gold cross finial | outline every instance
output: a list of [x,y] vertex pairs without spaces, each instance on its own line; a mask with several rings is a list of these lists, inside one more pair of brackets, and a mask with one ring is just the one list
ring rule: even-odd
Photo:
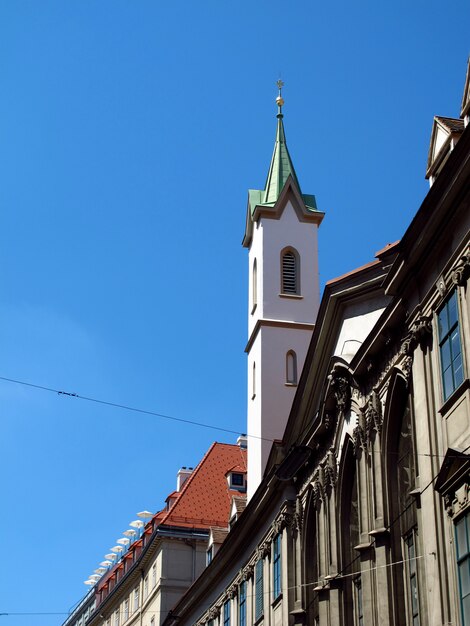
[[282,107],[284,104],[284,100],[282,97],[282,89],[284,85],[284,82],[280,79],[276,82],[279,92],[279,94],[277,98],[276,97],[276,102],[278,106],[279,112],[278,110],[278,115],[282,115]]

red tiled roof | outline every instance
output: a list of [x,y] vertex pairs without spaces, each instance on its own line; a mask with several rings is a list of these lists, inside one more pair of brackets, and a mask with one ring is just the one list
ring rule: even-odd
[[225,474],[235,467],[240,467],[240,471],[246,472],[247,462],[247,451],[238,445],[224,444],[215,442],[211,447],[185,483],[178,499],[170,510],[166,514],[160,523],[164,525],[185,527],[206,528],[228,525],[233,492],[229,488]]

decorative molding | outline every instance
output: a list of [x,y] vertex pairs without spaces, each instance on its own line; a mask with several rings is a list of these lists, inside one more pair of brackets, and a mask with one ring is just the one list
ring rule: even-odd
[[346,413],[351,399],[351,388],[349,378],[338,368],[334,368],[331,373],[330,376],[331,383],[335,397],[337,417],[342,419]]
[[256,561],[263,559],[270,555],[271,550],[270,543],[269,541],[264,541],[258,548],[256,552]]
[[444,498],[444,501],[447,513],[451,517],[457,516],[465,510],[470,507],[470,484],[467,481],[452,493],[447,494]]
[[293,532],[297,533],[301,531],[303,524],[303,517],[304,513],[302,501],[301,497],[297,497],[296,502],[294,515],[292,516],[292,520],[291,524]]
[[272,528],[275,535],[281,533],[286,527],[291,526],[292,522],[293,516],[292,514],[287,512],[288,511],[283,511],[276,519],[272,524]]
[[376,432],[380,433],[383,419],[381,403],[377,393],[374,390],[367,399],[363,411],[365,419],[365,428],[369,435],[375,430]]
[[431,319],[423,315],[419,315],[416,320],[412,325],[408,333],[402,341],[402,344],[400,350],[400,354],[407,356],[411,356],[418,345],[422,345],[426,341],[429,336],[432,336],[432,323]]
[[217,619],[220,614],[220,609],[221,607],[216,605],[210,608],[207,615],[208,619],[208,621]]
[[452,273],[452,282],[457,286],[464,286],[466,283],[470,275],[470,249],[459,259],[457,266]]
[[252,564],[247,564],[242,570],[240,576],[240,580],[241,582],[245,582],[251,578],[253,574],[254,569],[254,565]]

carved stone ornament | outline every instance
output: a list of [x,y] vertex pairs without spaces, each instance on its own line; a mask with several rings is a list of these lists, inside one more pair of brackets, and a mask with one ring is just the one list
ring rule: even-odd
[[466,254],[461,257],[457,266],[452,274],[452,281],[455,285],[460,286],[464,286],[466,283],[470,275],[470,249]]
[[240,580],[241,582],[245,582],[250,578],[251,578],[253,574],[254,568],[253,564],[247,564],[242,570],[240,576]]
[[340,373],[337,369],[333,369],[331,375],[331,380],[336,402],[337,414],[339,418],[343,418],[347,410],[351,396],[351,390],[348,378],[344,374]]
[[227,592],[226,592],[229,598],[232,599],[237,596],[238,589],[237,585],[233,584],[228,588]]
[[380,433],[382,425],[382,408],[380,400],[377,393],[374,391],[367,399],[363,411],[365,419],[365,425],[367,433],[370,434],[374,430]]
[[273,525],[273,529],[275,534],[279,534],[283,529],[292,525],[293,519],[293,514],[289,512],[285,511],[274,521]]
[[401,369],[406,379],[407,383],[409,382],[411,374],[413,361],[413,356],[409,356],[404,359],[404,360],[401,366]]
[[209,621],[217,619],[220,614],[220,607],[216,606],[214,606],[210,608],[208,614],[208,619]]
[[297,496],[296,503],[295,512],[292,519],[292,527],[294,532],[300,532],[302,528],[303,520],[303,507],[301,498]]
[[264,541],[259,547],[256,553],[256,561],[265,558],[270,555],[271,550],[270,547],[270,542],[268,541]]
[[354,452],[356,457],[360,454],[361,450],[365,452],[367,449],[367,435],[363,427],[359,424],[353,429],[352,441],[353,439]]
[[447,290],[444,278],[441,276],[438,280],[436,284],[436,288],[440,296],[443,297],[445,296]]
[[430,318],[420,315],[412,325],[408,333],[403,340],[401,346],[400,353],[406,356],[411,356],[418,345],[422,344],[428,336],[432,334],[432,323]]

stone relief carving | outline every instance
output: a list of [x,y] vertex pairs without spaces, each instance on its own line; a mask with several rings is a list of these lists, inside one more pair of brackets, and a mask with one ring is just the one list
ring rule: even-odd
[[365,427],[367,432],[370,433],[374,430],[380,433],[382,425],[382,408],[380,400],[377,393],[374,390],[367,399],[363,411],[365,419]]
[[419,315],[415,322],[412,325],[408,333],[403,340],[400,350],[401,355],[411,356],[417,346],[423,343],[432,333],[432,323],[431,319],[423,315]]
[[208,621],[217,619],[220,614],[220,606],[214,606],[209,609],[208,616]]
[[292,528],[294,533],[300,532],[302,528],[303,522],[303,506],[301,498],[297,497],[296,501],[295,510],[294,514],[292,518]]
[[464,286],[466,283],[470,275],[470,250],[468,250],[460,259],[455,269],[452,274],[452,281],[455,285],[460,286]]
[[289,512],[283,511],[277,518],[273,523],[272,526],[274,534],[279,534],[283,529],[292,524],[292,520],[293,518],[292,514],[288,513]]
[[348,377],[342,373],[337,369],[333,369],[330,375],[333,391],[335,395],[337,418],[343,418],[348,408],[351,397],[351,389]]

